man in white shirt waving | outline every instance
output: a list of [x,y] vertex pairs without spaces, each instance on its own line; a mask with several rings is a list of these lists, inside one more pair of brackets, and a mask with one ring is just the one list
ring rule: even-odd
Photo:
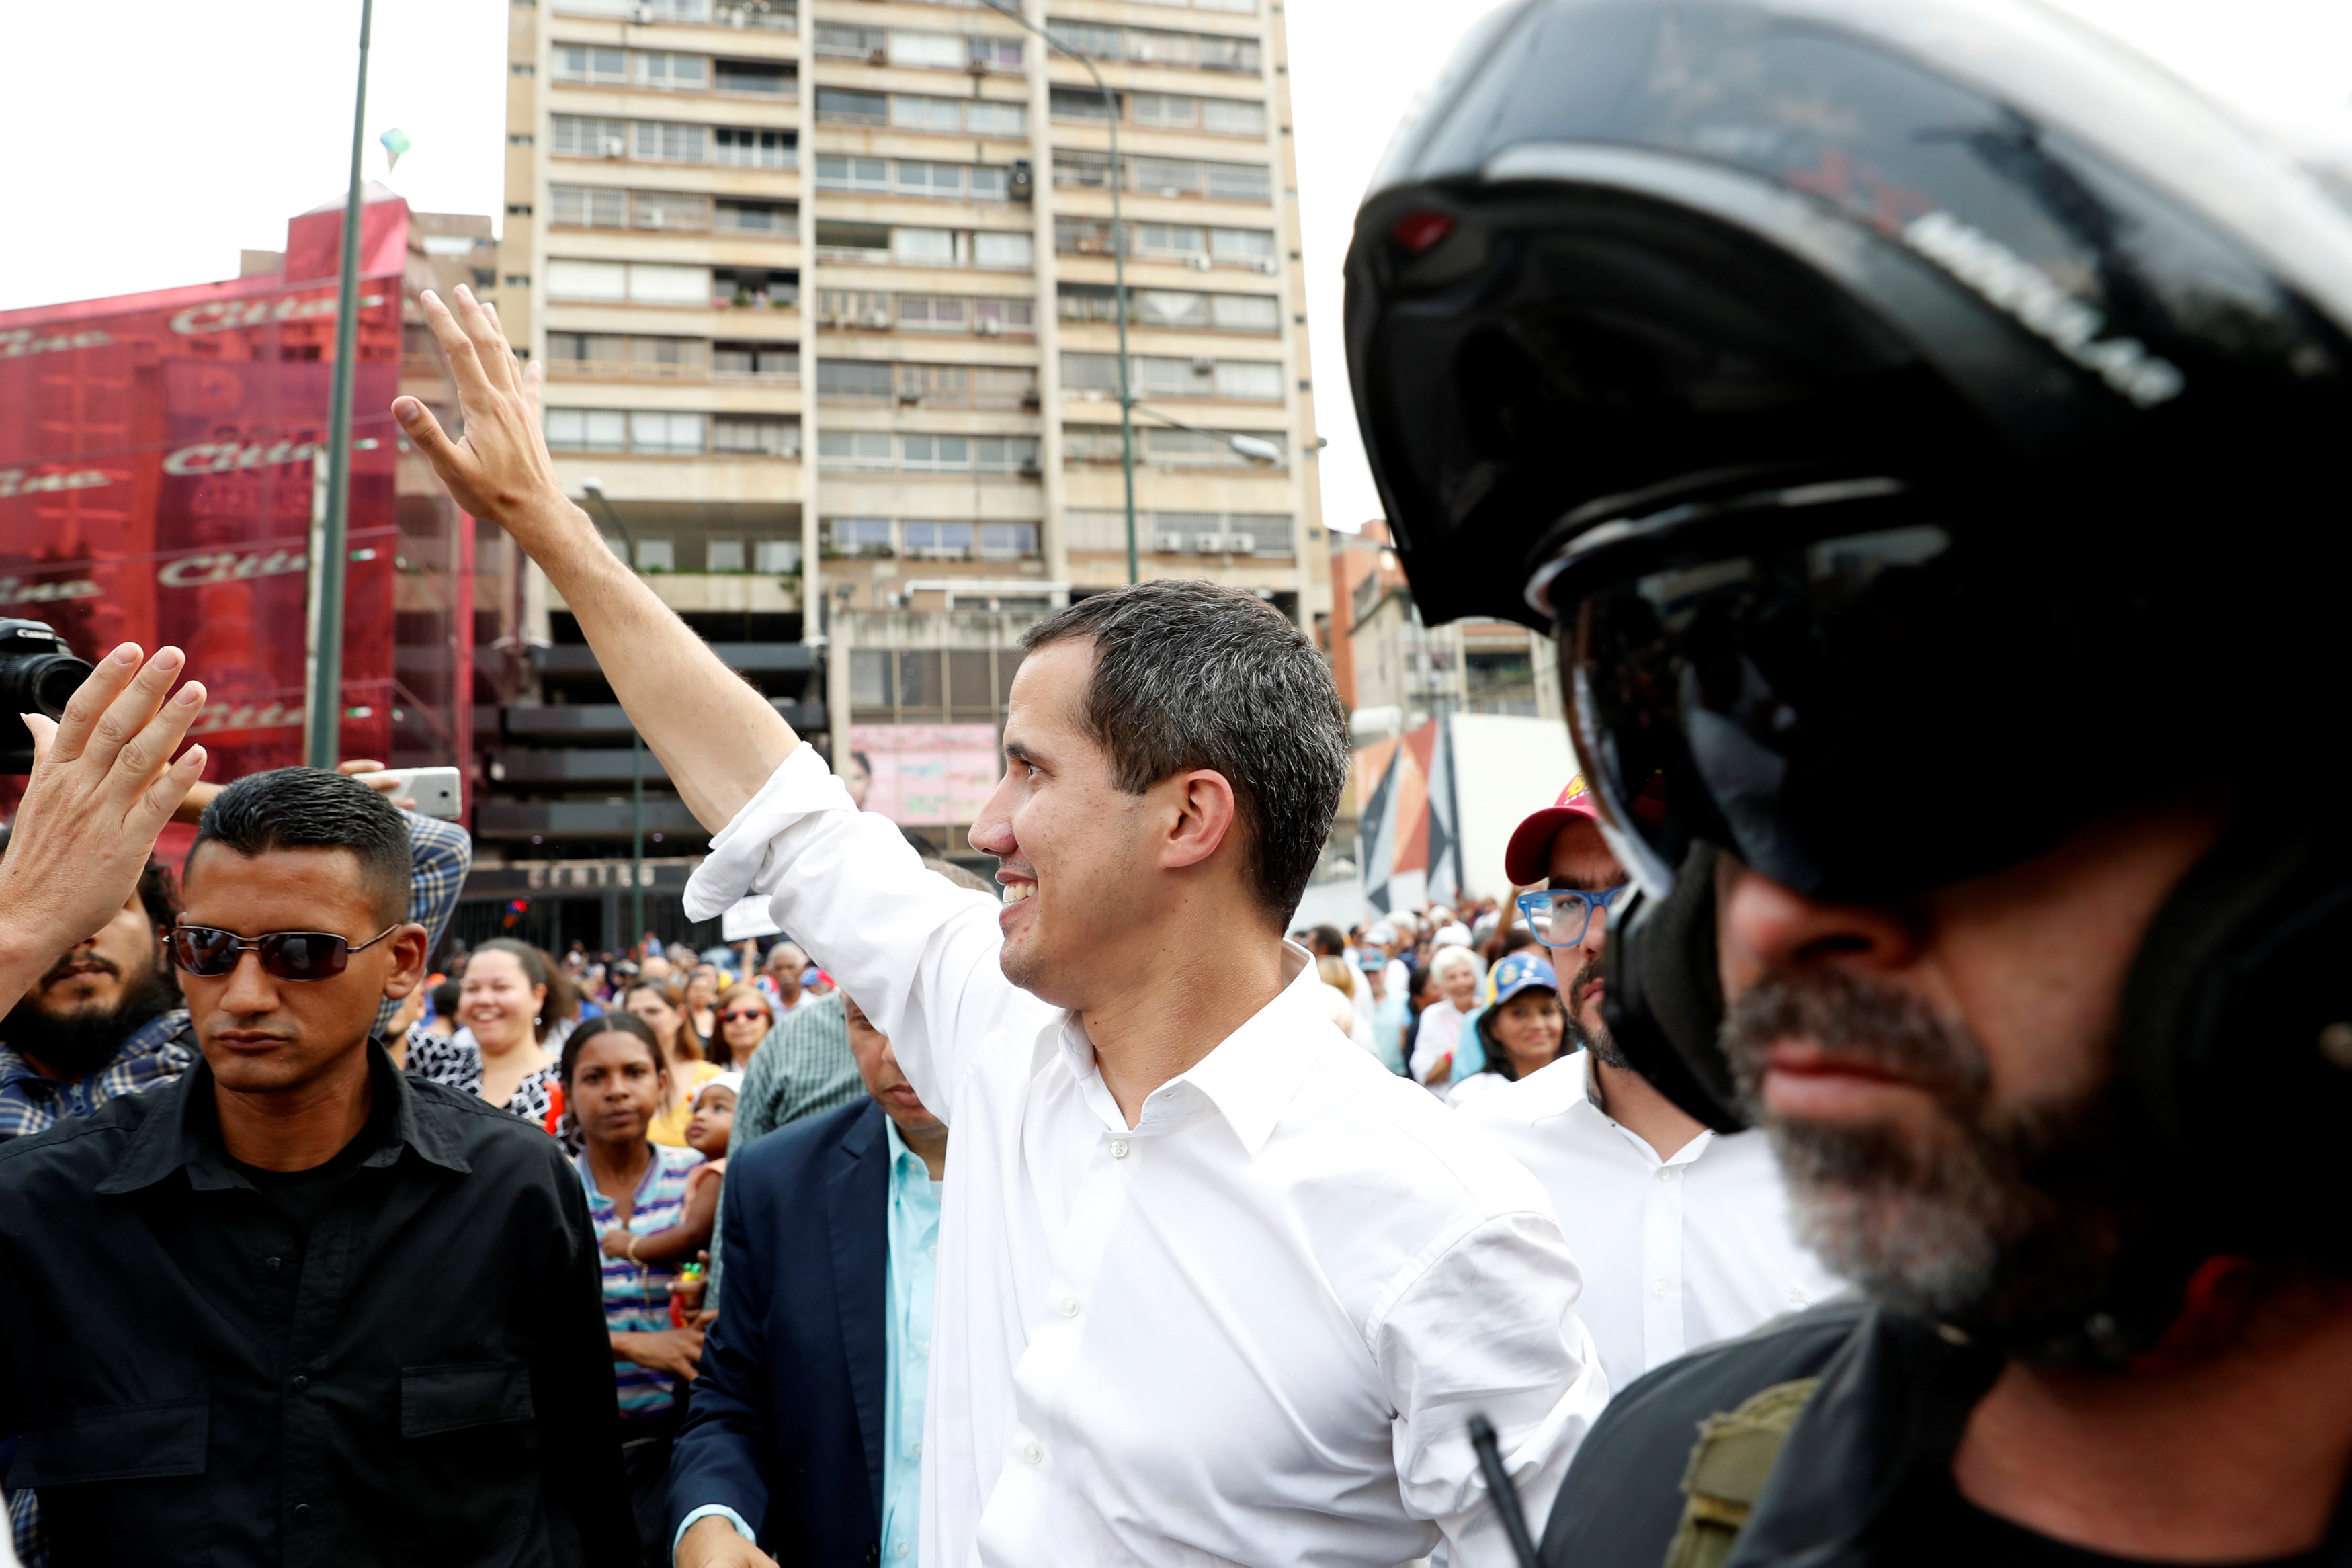
[[1595,808],[1580,777],[1568,784],[1558,803],[1526,819],[1507,846],[1506,871],[1515,887],[1542,882],[1547,889],[1521,899],[1558,971],[1570,1041],[1584,1048],[1473,1103],[1460,1113],[1496,1135],[1549,1189],[1587,1283],[1579,1313],[1590,1324],[1612,1390],[1701,1345],[1739,1334],[1844,1288],[1794,1237],[1781,1173],[1763,1133],[1714,1134],[1656,1090],[1614,1047],[1601,1016],[1601,960],[1609,904],[1628,879],[1599,831]]
[[[927,872],[887,820],[858,811],[820,759],[615,558],[559,486],[537,425],[538,366],[520,371],[493,317],[460,289],[456,315],[424,297],[459,385],[467,436],[454,444],[414,398],[394,411],[467,509],[506,526],[565,597],[626,708],[714,842],[687,896],[706,915],[754,889],[890,1038],[914,1090],[952,1126],[926,1436],[921,1556],[928,1564],[1307,1563],[1388,1568],[1447,1542],[1454,1563],[1507,1561],[1502,1530],[1465,1430],[1474,1411],[1493,1420],[1507,1472],[1538,1514],[1607,1392],[1590,1338],[1572,1310],[1580,1281],[1539,1185],[1444,1108],[1354,1047],[1331,1026],[1312,965],[1281,936],[1328,829],[1348,763],[1346,721],[1322,660],[1289,622],[1247,596],[1195,583],[1156,582],[1086,601],[1034,628],[1008,705],[1005,777],[971,831],[973,844],[1001,856],[1004,904]],[[677,1558],[689,1566],[762,1561],[717,1517],[690,1530]]]

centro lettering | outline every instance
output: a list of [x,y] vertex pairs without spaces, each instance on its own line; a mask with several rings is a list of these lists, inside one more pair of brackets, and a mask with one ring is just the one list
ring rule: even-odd
[[278,549],[265,554],[257,552],[242,555],[227,552],[184,557],[163,564],[157,572],[157,581],[167,588],[190,587],[304,571],[307,567],[307,551]]
[[26,495],[100,487],[111,484],[113,476],[100,471],[63,471],[28,476],[24,469],[0,469],[0,499]]
[[31,329],[0,329],[0,359],[18,357],[42,352],[105,346],[114,340],[105,331],[94,329],[47,337],[37,337]]
[[[174,314],[168,323],[174,333],[194,334],[333,314],[337,303],[335,295],[321,295],[309,298],[289,296],[275,299],[223,301],[188,307]],[[384,304],[385,296],[375,294],[362,297],[358,303],[363,308]]]
[[181,448],[166,455],[162,464],[164,474],[184,476],[228,473],[245,469],[308,461],[315,455],[318,446],[314,441],[282,438],[272,444],[205,443]]

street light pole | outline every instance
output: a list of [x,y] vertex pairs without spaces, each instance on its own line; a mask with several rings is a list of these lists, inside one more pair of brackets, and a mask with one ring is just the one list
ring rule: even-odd
[[1079,64],[1087,71],[1105,104],[1109,140],[1109,176],[1116,327],[1118,348],[1118,391],[1121,414],[1122,467],[1128,581],[1131,585],[1139,580],[1139,554],[1136,518],[1133,412],[1128,349],[1128,298],[1124,276],[1125,242],[1121,199],[1124,178],[1118,141],[1118,102],[1090,57],[1054,38],[1050,33],[999,0],[981,0],[987,8],[1012,20]]
[[[633,718],[629,720],[632,741],[632,850],[630,946],[641,941],[645,934],[643,857],[644,823],[644,742]],[[593,498],[621,535],[630,567],[634,570],[634,537],[605,494],[600,479],[592,477],[583,480],[583,490]]]
[[347,195],[341,240],[336,335],[328,427],[321,441],[328,461],[327,494],[317,540],[315,627],[316,643],[308,714],[308,763],[314,768],[333,768],[341,750],[341,672],[352,442],[351,430],[356,351],[359,240],[363,213],[363,132],[373,0],[362,0],[358,72]]

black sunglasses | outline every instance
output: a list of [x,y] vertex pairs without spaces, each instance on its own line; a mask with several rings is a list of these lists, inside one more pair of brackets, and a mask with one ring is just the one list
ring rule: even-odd
[[278,932],[250,938],[215,928],[184,925],[174,928],[166,941],[174,965],[188,974],[204,977],[220,977],[233,972],[244,951],[255,951],[266,974],[288,980],[314,981],[334,977],[344,971],[351,954],[375,945],[403,928],[404,921],[355,946],[341,936],[313,932]]

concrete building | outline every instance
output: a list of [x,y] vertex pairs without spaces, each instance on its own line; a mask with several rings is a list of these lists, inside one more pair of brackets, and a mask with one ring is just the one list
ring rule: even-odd
[[[1202,577],[1255,590],[1307,627],[1330,613],[1328,554],[1319,514],[1286,47],[1276,0],[1026,0],[1025,17],[1097,63],[1111,91],[1108,106],[1083,65],[984,5],[904,0],[511,0],[506,208],[493,295],[510,336],[547,367],[547,431],[567,488],[597,479],[619,523],[590,509],[668,602],[838,758],[884,708],[910,752],[923,750],[908,724],[970,725],[953,675],[977,652],[997,667],[1035,612],[1129,580],[1112,281],[1111,184],[1123,203],[1135,441],[1135,546],[1140,574]],[[625,849],[630,809],[612,790],[627,735],[615,712],[559,716],[509,712],[496,761],[507,796],[479,821],[484,855],[577,860]],[[532,571],[523,607],[544,706],[610,710],[611,697],[561,602]],[[901,666],[908,649],[940,653],[940,701],[867,703],[877,662],[824,659],[828,635]],[[967,823],[920,819],[936,793],[901,790],[893,815],[946,847]],[[666,853],[702,844],[656,779]],[[888,626],[888,613],[942,617],[943,631]]]

